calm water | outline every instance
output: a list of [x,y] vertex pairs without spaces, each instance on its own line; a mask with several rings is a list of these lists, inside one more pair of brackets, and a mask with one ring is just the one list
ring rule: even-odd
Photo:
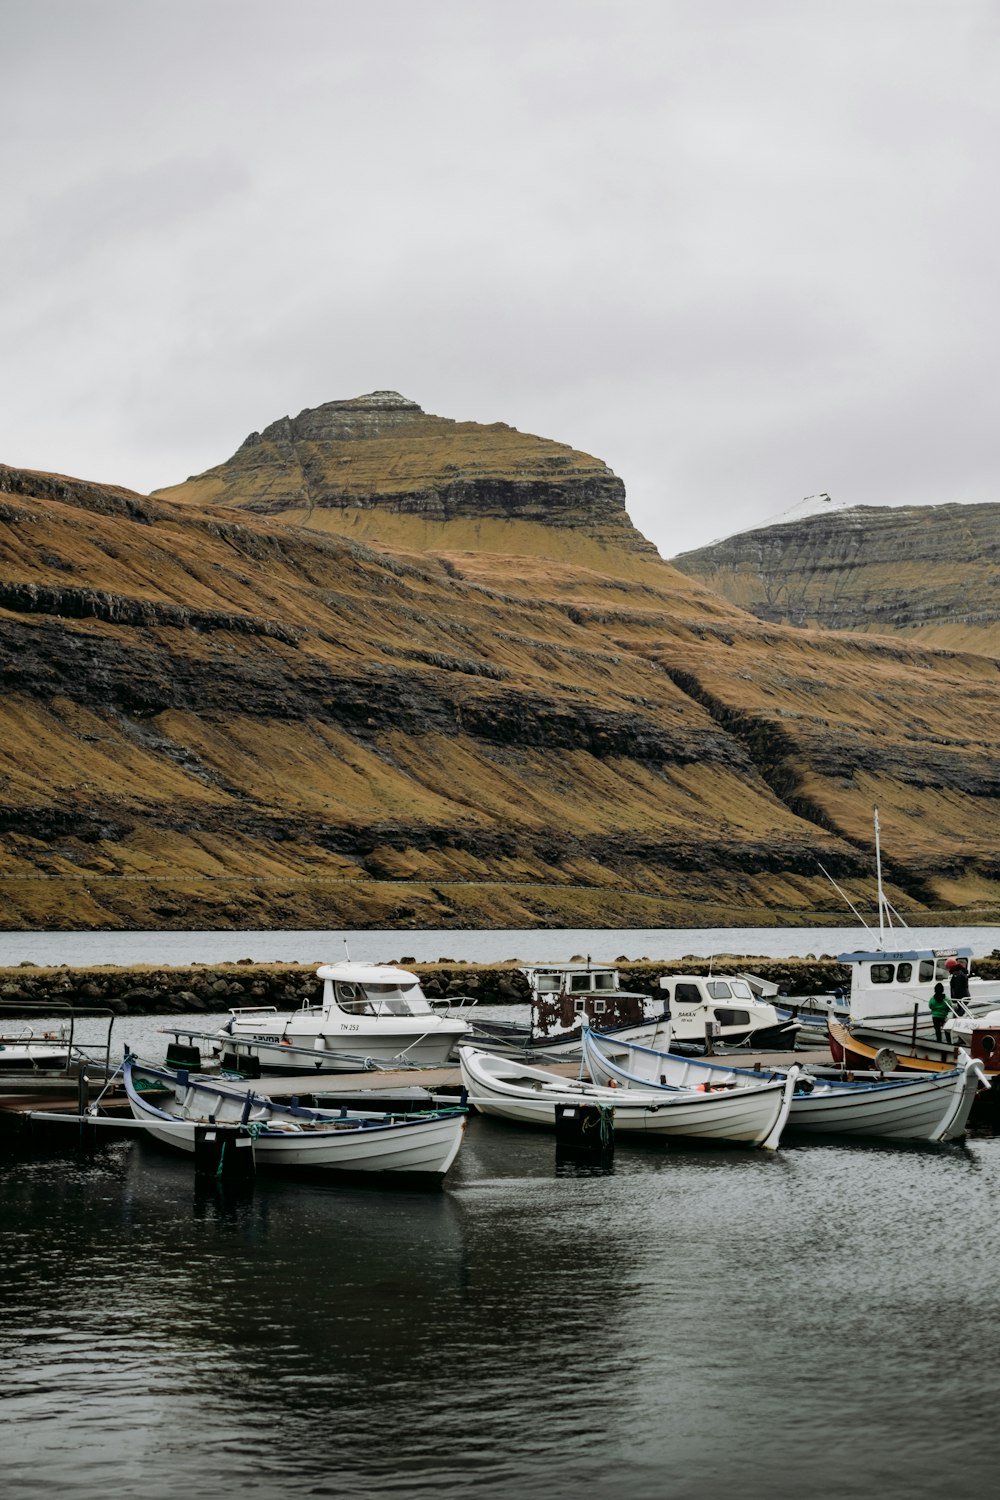
[[[855,926],[839,928],[642,929],[442,930],[179,932],[0,932],[0,968],[28,961],[44,965],[154,964],[171,965],[251,959],[258,962],[328,963],[348,956],[359,961],[389,961],[406,957],[420,963],[443,959],[488,963],[512,959],[559,961],[578,953],[604,963],[618,958],[665,960],[725,953],[777,957],[835,954],[876,943],[879,935]],[[1000,946],[1000,927],[897,929],[887,935],[886,947],[969,945],[979,957]]]
[[196,1185],[190,1165],[133,1142],[108,1145],[91,1157],[0,1158],[1,1428],[4,1492],[18,1496],[269,1497],[536,1497],[540,1500],[653,1500],[657,1497],[964,1497],[992,1491],[996,1479],[988,1415],[998,1379],[1000,1296],[993,1268],[1000,1139],[947,1148],[786,1147],[774,1155],[620,1146],[610,1175],[559,1163],[552,1137],[475,1118],[445,1189],[428,1195],[260,1180],[248,1199]]

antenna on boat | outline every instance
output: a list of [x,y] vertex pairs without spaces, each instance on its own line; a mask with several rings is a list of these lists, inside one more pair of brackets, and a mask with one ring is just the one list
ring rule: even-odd
[[345,949],[345,953],[347,961],[350,962],[350,955],[349,950],[348,941],[345,936],[343,940]]

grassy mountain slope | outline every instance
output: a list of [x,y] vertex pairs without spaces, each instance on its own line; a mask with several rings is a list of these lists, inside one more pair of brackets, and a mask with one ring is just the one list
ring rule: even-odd
[[777,623],[884,634],[899,634],[942,648],[1000,656],[1000,505],[948,505],[925,507],[866,507],[827,513],[743,533],[674,559],[675,567],[764,620]]
[[[171,492],[152,498],[55,476],[0,468],[0,921],[3,926],[711,925],[844,918],[843,904],[817,868],[817,857],[859,903],[871,904],[871,803],[879,801],[892,899],[908,912],[994,916],[999,902],[993,828],[1000,719],[992,662],[903,643],[764,625],[639,547],[610,500],[592,525],[556,525],[545,518],[552,499],[520,488],[523,503],[477,516],[472,484],[451,513],[320,504],[261,512]],[[586,482],[560,503],[587,514]],[[976,713],[976,744],[968,744],[968,707]]]

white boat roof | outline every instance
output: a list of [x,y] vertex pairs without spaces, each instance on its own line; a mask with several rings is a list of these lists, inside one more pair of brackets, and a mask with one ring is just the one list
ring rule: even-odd
[[395,983],[408,986],[419,983],[418,977],[411,972],[392,965],[374,965],[343,960],[335,963],[320,965],[316,971],[319,978],[356,983],[361,985]]
[[619,966],[612,963],[590,962],[581,961],[564,963],[532,963],[520,967],[520,972],[525,973],[533,972],[556,973],[617,972]]
[[859,951],[837,955],[837,962],[845,964],[867,962],[884,962],[912,961],[942,957],[971,958],[973,951],[970,947],[957,947],[946,949],[917,949],[893,951],[886,950],[870,951]]
[[750,985],[747,975],[723,971],[716,971],[709,974],[700,975],[679,971],[666,973],[660,976],[660,984],[677,981],[694,982],[724,981],[729,982],[738,981]]

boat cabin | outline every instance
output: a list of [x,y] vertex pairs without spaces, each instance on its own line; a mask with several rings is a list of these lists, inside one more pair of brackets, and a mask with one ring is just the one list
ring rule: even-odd
[[707,1045],[716,1040],[738,1045],[753,1038],[758,1045],[782,1048],[793,1044],[801,1023],[787,1012],[779,1012],[772,1003],[758,998],[747,978],[735,975],[695,976],[684,974],[667,974],[658,980],[671,1018],[671,1034],[674,1041],[684,1043],[704,1041]]
[[695,976],[668,975],[661,977],[659,983],[666,996],[676,1027],[697,1017],[703,1035],[705,1018],[713,1021],[720,1030],[736,1027],[749,1027],[759,1002],[747,980],[735,976],[702,978]]
[[417,976],[407,971],[388,965],[368,965],[347,962],[320,966],[316,975],[324,984],[319,1008],[328,1010],[335,1006],[350,1015],[377,1016],[413,1016],[433,1014],[433,1008],[424,994]]
[[548,1036],[579,1031],[583,1014],[598,1030],[655,1020],[662,1012],[662,1006],[648,994],[621,990],[618,970],[614,967],[581,963],[526,966],[519,970],[529,982],[532,1009],[531,1030],[537,1036]]
[[[838,961],[850,968],[850,1020],[900,1029],[912,1024],[916,1013],[922,1025],[927,1022],[928,1004],[935,983],[942,982],[948,994],[950,974],[949,961],[963,958],[970,967],[972,948],[959,947],[944,949],[912,949],[893,951],[859,951],[838,955]],[[970,974],[970,1009],[981,1010],[986,1005],[1000,1005],[1000,984],[980,979]]]

